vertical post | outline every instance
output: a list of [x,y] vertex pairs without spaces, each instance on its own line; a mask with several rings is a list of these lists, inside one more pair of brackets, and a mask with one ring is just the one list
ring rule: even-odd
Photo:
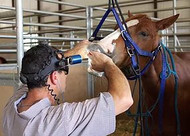
[[[177,35],[176,37],[177,30],[177,26],[176,22],[174,22],[173,27],[173,35],[174,33],[173,42],[173,47],[174,51],[177,51],[177,47],[176,49],[177,45]],[[176,0],[173,0],[173,15],[176,15]]]
[[[154,9],[157,9],[157,0],[154,0]],[[158,10],[154,11],[154,17],[157,18],[158,16],[157,11]]]
[[86,14],[87,20],[86,20],[87,34],[87,39],[89,39],[92,34],[93,20],[92,21],[93,12],[93,8],[89,6],[87,7],[86,8]]
[[[15,7],[15,0],[12,0],[12,7]],[[12,27],[12,30],[15,30],[15,27]]]
[[15,2],[16,1],[12,0],[12,7],[15,7]]
[[[169,36],[166,36],[166,44],[165,42],[166,47],[170,48],[169,47]],[[169,34],[169,29],[167,27],[166,31],[166,35]]]
[[[58,11],[59,11],[59,13],[62,13],[62,4],[58,4]],[[58,16],[58,19],[60,22],[59,22],[59,25],[62,25],[63,23],[62,23],[62,20],[63,19],[62,16]],[[63,37],[63,35],[62,34],[59,35],[59,37]],[[62,0],[59,0],[61,2]],[[60,11],[61,11],[61,12]],[[60,29],[61,30],[61,29]],[[61,31],[60,32],[61,32]]]
[[16,35],[17,39],[17,73],[19,78],[19,74],[21,70],[21,62],[24,55],[24,51],[23,40],[23,13],[22,0],[16,0],[16,25],[17,37]]
[[[75,41],[70,41],[70,49],[72,49],[73,48],[75,43],[73,42]],[[74,31],[71,31],[70,34],[70,38],[74,38]]]
[[[88,40],[92,34],[92,26],[93,28],[92,15],[93,11],[92,7],[88,6],[87,8],[86,6],[86,15],[87,19],[86,21],[87,33],[86,31],[87,36],[86,36]],[[93,75],[92,75],[88,73],[87,76],[87,80],[88,84],[87,91],[88,98],[90,98],[94,97],[94,80]],[[87,63],[87,68],[88,66],[88,61]]]
[[[41,1],[37,0],[37,10],[40,10],[41,8]],[[38,23],[41,23],[41,15],[38,15],[37,18],[38,19]],[[38,31],[40,32],[41,31],[41,27],[39,25],[38,27]],[[41,34],[38,35],[41,36]]]

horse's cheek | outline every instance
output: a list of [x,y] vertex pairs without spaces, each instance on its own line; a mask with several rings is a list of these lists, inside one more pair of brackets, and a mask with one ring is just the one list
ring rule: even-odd
[[125,59],[124,55],[120,54],[115,54],[112,59],[115,64],[119,67],[121,67],[122,63],[124,60]]

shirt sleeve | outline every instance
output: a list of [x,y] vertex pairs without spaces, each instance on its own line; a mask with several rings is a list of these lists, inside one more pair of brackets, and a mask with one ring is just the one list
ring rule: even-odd
[[[54,115],[52,117],[50,122],[54,119],[53,123],[56,119],[56,124],[59,124],[59,128],[58,126],[57,129],[60,128],[63,133],[64,130],[64,134],[67,134],[71,136],[77,136],[75,135],[81,136],[79,135],[86,136],[104,136],[114,132],[115,130],[115,111],[113,99],[110,93],[106,92],[100,94],[100,97],[95,98],[87,100],[82,102],[76,103],[65,103],[61,104],[58,106],[52,107],[51,112],[54,112]],[[56,113],[54,108],[56,108]]]

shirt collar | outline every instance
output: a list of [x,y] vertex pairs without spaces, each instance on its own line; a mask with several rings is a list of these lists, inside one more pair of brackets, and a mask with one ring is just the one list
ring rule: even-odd
[[26,92],[23,96],[16,101],[14,103],[14,107],[17,114],[22,117],[27,119],[31,119],[33,118],[38,114],[44,109],[47,107],[51,106],[51,104],[48,98],[45,98],[41,100],[33,105],[27,110],[20,113],[18,113],[17,104],[20,103],[21,100],[26,97]]

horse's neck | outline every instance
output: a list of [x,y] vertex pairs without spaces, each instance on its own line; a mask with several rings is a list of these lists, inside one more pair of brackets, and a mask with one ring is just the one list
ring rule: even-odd
[[147,93],[155,93],[155,95],[159,93],[158,92],[160,87],[160,74],[162,70],[162,57],[160,52],[159,52],[156,57],[153,63],[150,65],[148,69],[142,77],[143,88],[144,88]]

